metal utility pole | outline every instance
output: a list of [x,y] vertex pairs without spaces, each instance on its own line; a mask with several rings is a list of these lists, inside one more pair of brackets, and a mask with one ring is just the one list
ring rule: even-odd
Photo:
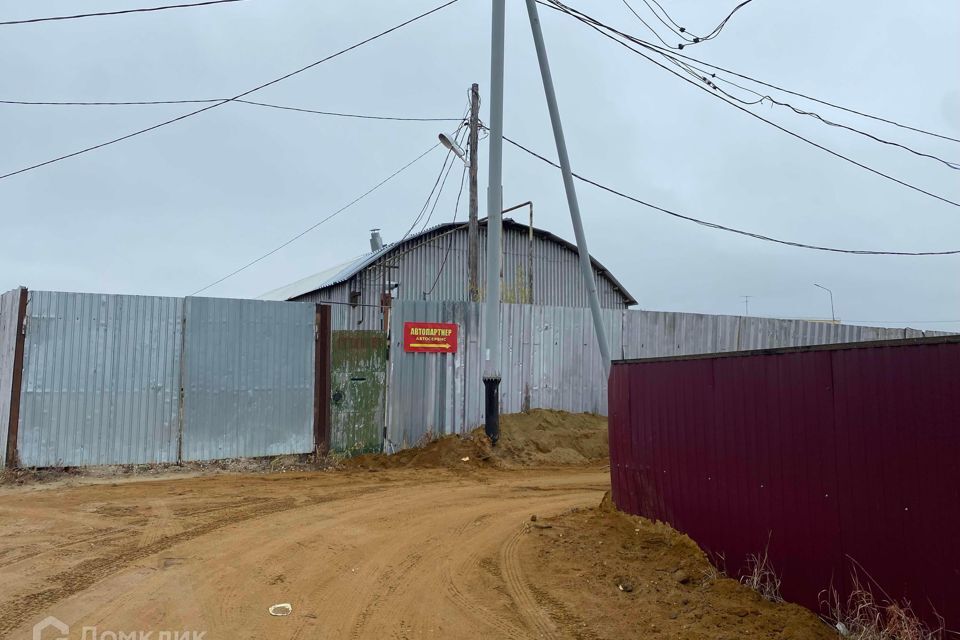
[[540,68],[545,95],[550,115],[569,208],[577,243],[582,278],[588,292],[588,297],[604,369],[605,373],[609,374],[611,360],[602,317],[597,288],[581,218],[579,206],[561,122],[554,86],[535,0],[526,0],[526,4]]
[[479,109],[480,105],[478,83],[473,83],[470,92],[470,106],[469,133],[469,209],[468,244],[469,299],[473,302],[479,301],[479,280],[478,276],[479,254],[478,197],[478,161]]
[[743,298],[745,307],[745,316],[749,316],[749,299],[754,296],[745,295],[744,296],[740,296]]
[[832,322],[836,323],[836,318],[834,304],[833,291],[817,283],[813,283],[815,287],[822,289],[828,292],[830,296],[831,308],[831,314]]
[[501,380],[500,367],[500,299],[501,295],[500,278],[501,264],[503,107],[505,10],[505,0],[492,0],[491,57],[489,164],[487,200],[487,263],[485,317],[485,360],[483,380],[485,391],[485,433],[495,445],[499,437],[499,385]]
[[534,304],[533,294],[534,280],[533,272],[534,268],[533,248],[534,242],[534,229],[533,225],[534,207],[532,200],[502,210],[503,215],[524,207],[529,207],[528,245],[527,256],[527,273],[526,294],[523,296],[517,295],[518,302],[529,304]]

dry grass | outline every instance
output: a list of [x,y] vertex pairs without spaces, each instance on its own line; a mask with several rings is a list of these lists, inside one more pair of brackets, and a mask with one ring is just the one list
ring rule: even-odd
[[339,468],[348,460],[354,457],[364,454],[365,445],[362,441],[358,441],[340,451],[329,451],[322,457],[318,451],[315,457],[319,468]]
[[870,588],[862,583],[855,572],[852,577],[852,590],[846,601],[842,602],[836,590],[832,588],[826,592],[826,598],[821,597],[821,604],[829,611],[828,620],[844,638],[855,640],[942,640],[946,637],[942,618],[938,628],[932,629],[917,618],[908,601],[898,602],[892,600],[883,593],[884,599],[877,599]]
[[317,459],[314,454],[290,454],[286,455],[252,458],[239,458],[208,461],[191,461],[180,464],[170,463],[158,463],[123,465],[110,465],[75,467],[59,466],[40,468],[16,468],[0,470],[0,485],[17,485],[38,484],[85,479],[112,479],[156,476],[165,474],[228,473],[281,473],[310,470],[323,470],[337,466],[337,461],[331,457]]
[[728,577],[726,566],[725,555],[721,553],[714,554],[706,552],[709,562],[707,568],[702,571],[700,586],[707,587],[717,580]]
[[755,591],[765,600],[776,603],[784,601],[780,593],[781,581],[776,574],[769,560],[767,546],[761,554],[752,554],[747,557],[747,571],[740,579],[741,584]]
[[416,448],[423,448],[434,442],[438,440],[440,436],[430,428],[422,434],[414,446]]

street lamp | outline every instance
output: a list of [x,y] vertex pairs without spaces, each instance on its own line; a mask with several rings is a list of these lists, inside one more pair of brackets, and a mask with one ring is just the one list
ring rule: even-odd
[[443,146],[454,153],[468,168],[470,164],[463,149],[456,143],[456,141],[444,133],[439,134],[439,139]]
[[815,287],[822,289],[828,292],[830,296],[831,308],[831,314],[832,320],[835,324],[836,320],[834,306],[834,300],[832,290],[829,289],[817,283],[813,283]]

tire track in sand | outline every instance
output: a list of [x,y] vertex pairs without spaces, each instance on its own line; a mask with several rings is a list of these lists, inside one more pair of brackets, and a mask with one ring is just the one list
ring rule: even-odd
[[525,527],[518,530],[510,536],[500,549],[500,567],[507,586],[508,591],[522,619],[526,622],[530,629],[536,633],[536,637],[551,639],[555,638],[556,626],[548,614],[541,608],[536,599],[524,580],[518,554],[518,546],[520,538],[526,531]]
[[[520,640],[525,640],[529,636],[522,630],[511,624],[485,606],[478,600],[467,595],[458,587],[451,571],[451,565],[449,561],[443,561],[440,568],[440,576],[445,595],[460,608],[461,613],[470,617],[476,622],[488,625],[494,628],[505,638]],[[467,562],[458,567],[458,574],[473,571],[479,566],[479,557],[472,553]]]
[[[437,472],[416,470],[387,476],[318,474],[306,480],[282,478],[271,484],[266,502],[212,511],[226,500],[264,499],[263,486],[247,479],[219,478],[204,482],[204,495],[172,499],[167,487],[137,485],[117,503],[149,506],[166,501],[178,526],[153,543],[140,524],[110,549],[92,549],[74,558],[88,563],[79,570],[94,577],[79,575],[60,559],[37,566],[48,571],[40,582],[8,587],[0,606],[0,638],[19,620],[32,625],[37,600],[79,625],[107,621],[118,628],[173,628],[180,624],[206,629],[211,637],[253,638],[373,637],[391,639],[462,637],[521,639],[578,635],[560,608],[540,593],[527,567],[524,538],[518,530],[532,513],[542,517],[599,501],[606,478],[592,470],[489,474],[472,483]],[[284,619],[267,616],[264,606],[284,600],[294,603],[295,614]],[[533,483],[542,488],[577,487],[573,492],[512,490]],[[159,565],[167,554],[189,558],[166,571]],[[148,511],[145,526],[164,521],[162,507]],[[199,510],[205,513],[182,519],[178,512]],[[278,574],[286,576],[281,587],[270,581]],[[59,513],[57,505],[51,505],[51,518]],[[143,550],[130,548],[146,540]]]
[[[208,534],[230,525],[293,509],[302,508],[359,494],[361,490],[349,490],[319,497],[303,502],[298,502],[295,497],[270,499],[228,512],[221,513],[218,518],[172,535],[165,536],[149,544],[141,545],[139,536],[127,546],[110,553],[110,555],[91,558],[69,568],[49,578],[54,587],[18,596],[0,604],[0,638],[29,619],[46,610],[61,600],[86,589],[137,561],[165,550],[173,546]],[[377,492],[377,487],[361,491],[366,494]]]
[[358,640],[363,637],[363,632],[368,622],[393,595],[406,580],[408,576],[423,560],[423,556],[417,552],[405,557],[396,568],[389,567],[378,576],[378,582],[383,585],[382,591],[377,591],[359,614],[350,631],[350,637],[354,640]]
[[[456,565],[455,570],[449,556],[445,556],[440,563],[439,578],[445,596],[458,607],[461,612],[477,623],[495,628],[500,633],[500,637],[521,640],[528,636],[524,631],[495,613],[480,600],[471,596],[459,587],[453,575],[474,575],[481,564],[478,552],[467,553],[466,559]],[[489,527],[492,512],[486,512],[472,516],[460,526],[454,529],[454,536],[462,548],[468,548],[476,534]]]

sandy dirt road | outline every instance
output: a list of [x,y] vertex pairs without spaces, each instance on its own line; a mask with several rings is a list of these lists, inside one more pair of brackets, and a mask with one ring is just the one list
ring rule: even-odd
[[[51,614],[71,625],[71,640],[84,626],[118,632],[174,630],[206,631],[206,638],[514,638],[575,637],[579,632],[553,620],[537,602],[517,550],[531,514],[548,517],[574,507],[595,506],[610,483],[607,470],[581,469],[452,472],[437,470],[261,475],[225,475],[60,487],[0,488],[0,637],[29,638],[32,624]],[[270,617],[268,606],[290,601],[294,612],[288,617]]]

